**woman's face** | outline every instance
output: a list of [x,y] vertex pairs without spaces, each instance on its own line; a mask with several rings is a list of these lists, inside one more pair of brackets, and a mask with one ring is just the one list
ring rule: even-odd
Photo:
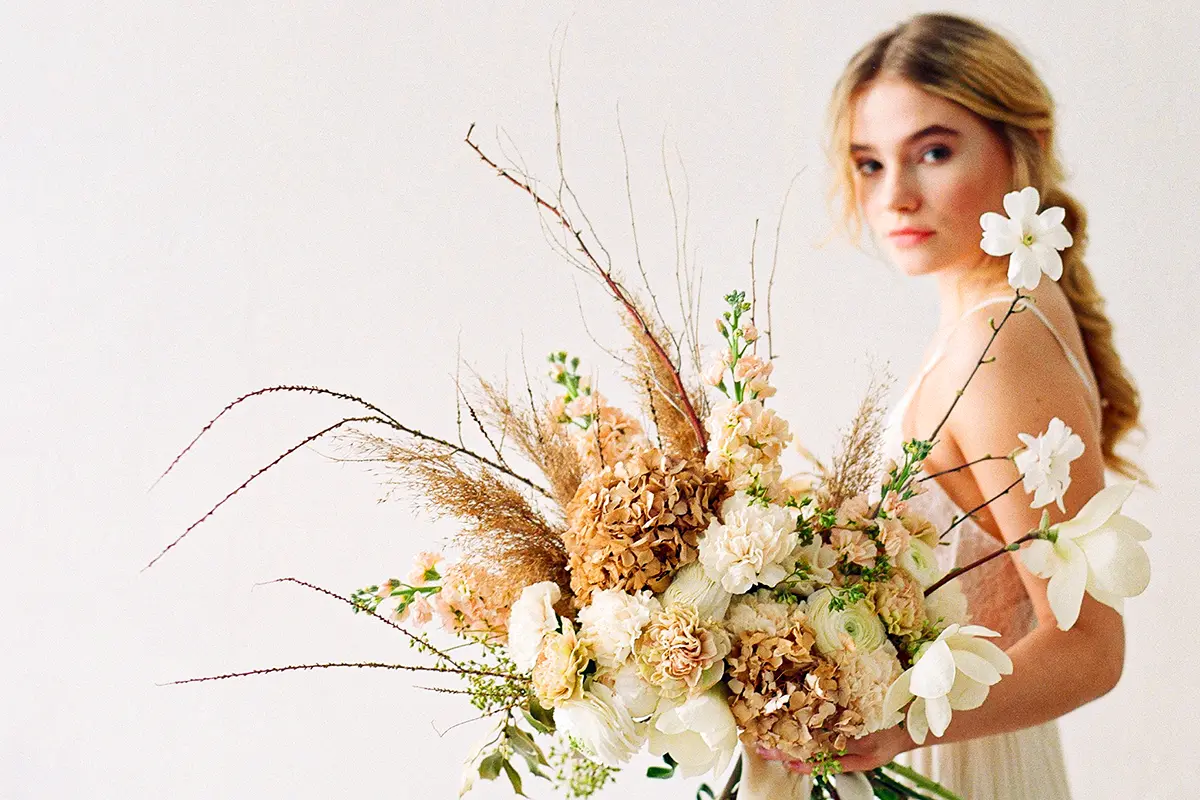
[[990,260],[979,246],[981,238],[980,217],[986,211],[1001,211],[1003,195],[1012,189],[1012,167],[1004,141],[980,118],[964,107],[898,79],[879,79],[860,92],[853,106],[850,156],[854,165],[856,199],[874,238],[887,257],[908,275],[927,275],[946,269],[968,269]]

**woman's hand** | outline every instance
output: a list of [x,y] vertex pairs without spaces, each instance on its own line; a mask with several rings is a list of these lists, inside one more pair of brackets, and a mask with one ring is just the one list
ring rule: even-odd
[[[896,755],[913,749],[917,746],[902,727],[897,726],[849,741],[846,755],[838,758],[844,772],[865,772],[892,762]],[[811,773],[812,767],[808,762],[791,760],[777,749],[755,748],[761,757],[771,760],[783,761],[790,770],[803,773]]]

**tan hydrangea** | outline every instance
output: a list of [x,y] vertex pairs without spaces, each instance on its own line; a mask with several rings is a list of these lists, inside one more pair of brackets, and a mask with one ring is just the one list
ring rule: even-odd
[[790,759],[807,760],[822,752],[829,753],[844,749],[849,739],[865,730],[863,715],[845,705],[840,692],[838,665],[816,654],[814,634],[806,621],[802,604],[784,604],[771,600],[768,595],[741,598],[730,610],[729,621],[734,637],[726,665],[726,683],[731,692],[730,707],[742,732],[741,739],[749,746],[759,745],[778,750]]
[[724,496],[724,488],[718,477],[708,474],[701,463],[677,458],[650,447],[585,479],[567,509],[568,529],[562,538],[568,551],[571,587],[577,608],[587,605],[593,591],[618,587],[630,593],[646,588],[656,593],[665,590],[678,567],[698,559],[698,541]]
[[730,636],[718,623],[700,620],[695,609],[687,606],[674,606],[654,613],[637,643],[635,652],[643,677],[667,697],[676,698],[698,694],[714,686],[721,678],[723,661],[731,646]]
[[894,566],[887,580],[867,584],[868,588],[867,602],[883,622],[889,634],[903,638],[919,636],[925,624],[925,607],[923,590],[919,581],[905,569]]
[[838,668],[839,702],[863,717],[864,732],[871,733],[891,726],[895,721],[886,717],[884,703],[888,689],[903,671],[895,646],[888,642],[882,647],[868,653],[853,647],[838,651],[832,656]]

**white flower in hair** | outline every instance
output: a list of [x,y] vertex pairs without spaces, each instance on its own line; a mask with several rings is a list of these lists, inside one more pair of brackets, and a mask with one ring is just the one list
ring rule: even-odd
[[1065,209],[1056,205],[1038,213],[1041,198],[1036,188],[1026,187],[1018,192],[1010,192],[1003,197],[1003,204],[1007,217],[994,212],[986,212],[979,218],[983,231],[980,247],[988,254],[997,257],[1009,255],[1008,281],[1013,288],[1033,290],[1037,286],[1043,272],[1053,280],[1061,278],[1063,266],[1059,251],[1073,244],[1072,236],[1062,223],[1065,217]]
[[1015,465],[1023,477],[1023,487],[1026,492],[1035,494],[1030,507],[1037,508],[1056,502],[1060,510],[1064,510],[1063,498],[1071,483],[1070,462],[1082,455],[1085,448],[1081,438],[1059,418],[1055,417],[1050,421],[1046,432],[1035,437],[1024,433],[1019,433],[1018,437],[1027,448],[1014,456]]

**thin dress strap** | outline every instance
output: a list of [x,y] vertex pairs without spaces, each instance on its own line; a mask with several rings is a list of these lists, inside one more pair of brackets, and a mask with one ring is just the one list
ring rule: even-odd
[[[963,321],[976,312],[988,306],[1000,303],[1012,304],[1012,296],[997,296],[982,301],[964,312],[939,344],[934,353],[897,404],[895,411],[898,419],[902,421],[908,405],[924,380],[945,354],[946,348],[954,331]],[[1089,394],[1097,390],[1092,379],[1069,346],[1065,338],[1034,303],[1027,301],[1022,307],[1031,310],[1050,332],[1058,343],[1070,366],[1083,383]]]

